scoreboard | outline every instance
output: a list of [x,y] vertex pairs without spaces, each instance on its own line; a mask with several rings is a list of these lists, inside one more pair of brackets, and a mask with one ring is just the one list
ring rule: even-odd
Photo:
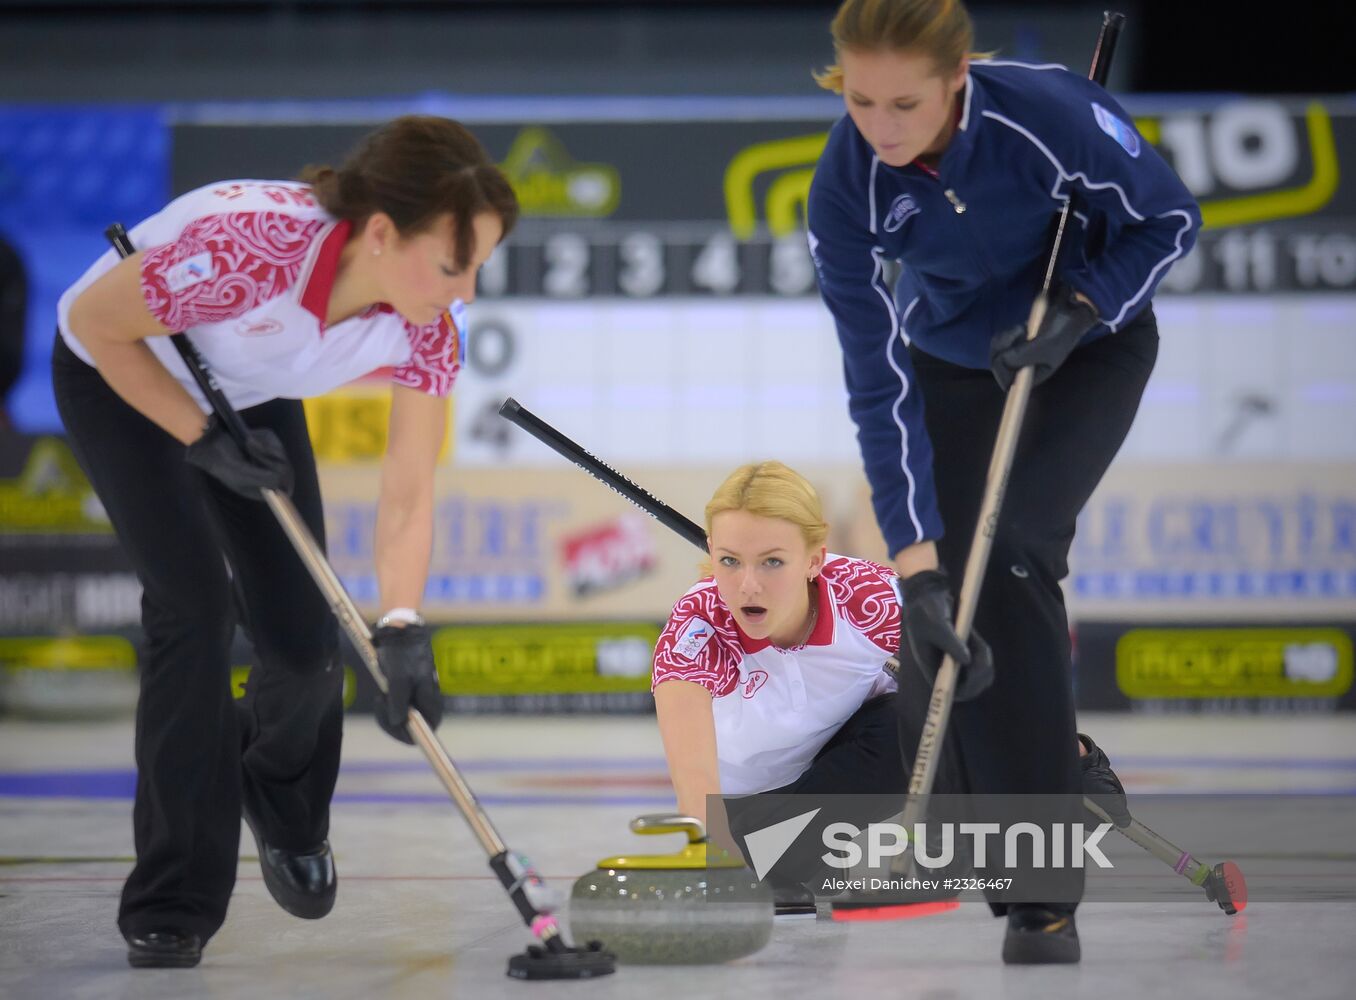
[[480,290],[487,297],[505,296],[573,300],[592,298],[648,299],[663,296],[796,298],[815,293],[815,276],[802,232],[774,236],[763,231],[748,239],[738,241],[724,222],[681,222],[650,225],[591,225],[550,232],[529,224],[493,255],[482,272]]

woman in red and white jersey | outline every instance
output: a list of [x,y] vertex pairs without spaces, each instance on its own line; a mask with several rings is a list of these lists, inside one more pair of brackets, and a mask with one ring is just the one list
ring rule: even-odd
[[[328,839],[329,805],[338,770],[342,711],[337,629],[331,612],[259,495],[262,486],[288,491],[312,534],[324,545],[322,503],[301,400],[378,370],[389,370],[393,404],[375,528],[375,561],[383,615],[374,633],[390,692],[378,707],[377,720],[392,736],[410,742],[403,720],[412,704],[436,727],[442,711],[428,632],[419,614],[433,537],[434,472],[466,329],[462,304],[472,302],[477,271],[517,219],[517,203],[507,181],[469,131],[449,119],[408,115],[370,134],[340,169],[313,168],[304,182],[228,180],[187,193],[130,231],[138,252],[123,261],[108,251],[61,297],[52,372],[57,403],[72,444],[143,584],[143,651],[135,744],[138,777],[133,816],[137,862],[124,887],[118,919],[134,966],[192,966],[223,919],[235,878],[241,811],[256,837],[266,883],[280,906],[298,917],[318,918],[334,905],[335,875]],[[246,448],[239,448],[213,416],[166,335],[185,332],[251,431]],[[228,650],[236,620],[246,628],[258,659],[241,706],[231,703]]]
[[[717,489],[705,512],[713,575],[697,583],[679,600],[656,646],[652,681],[660,730],[680,811],[706,820],[708,795],[723,794],[731,831],[741,843],[745,834],[777,819],[753,806],[752,793],[896,794],[908,785],[900,755],[893,695],[897,685],[884,664],[899,651],[901,615],[892,569],[869,561],[829,554],[824,545],[828,532],[817,493],[804,478],[778,461],[741,466]],[[773,873],[796,871],[775,880],[781,893],[804,874],[788,855]]]
[[[876,796],[871,800],[815,800],[820,810],[811,831],[842,819],[860,826],[895,813],[909,782],[904,761],[912,758],[925,706],[897,704],[895,680],[884,664],[891,658],[911,659],[907,642],[901,655],[901,610],[894,569],[866,560],[830,554],[824,546],[829,531],[817,493],[803,477],[781,463],[770,461],[737,468],[715,492],[704,513],[713,574],[697,583],[678,601],[655,647],[652,682],[660,731],[680,812],[707,820],[707,795],[722,795],[730,831],[743,847],[745,835],[804,811],[784,795]],[[780,902],[800,895],[800,884],[823,873],[816,859],[825,852],[817,837],[804,833],[771,870]],[[1085,736],[1083,787],[1116,815],[1125,815],[1123,791],[1104,754]],[[982,687],[992,680],[992,656],[985,642],[971,632],[969,681]],[[944,747],[935,791],[964,791],[956,762]],[[901,715],[911,738],[900,742]]]

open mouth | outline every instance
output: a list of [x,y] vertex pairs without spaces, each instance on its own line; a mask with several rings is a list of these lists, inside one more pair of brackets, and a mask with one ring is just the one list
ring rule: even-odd
[[741,613],[747,622],[755,625],[762,624],[766,619],[768,613],[767,609],[761,606],[741,606]]

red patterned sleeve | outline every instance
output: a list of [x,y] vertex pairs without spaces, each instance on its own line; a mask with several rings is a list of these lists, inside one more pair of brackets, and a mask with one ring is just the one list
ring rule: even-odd
[[895,572],[888,567],[870,561],[852,558],[839,558],[825,565],[823,576],[846,620],[884,652],[893,655],[899,650],[901,617],[898,595],[894,584]]
[[278,212],[239,212],[205,216],[190,223],[175,241],[147,249],[142,258],[140,282],[142,295],[151,314],[170,331],[181,332],[199,324],[219,322],[238,316],[288,290],[296,281],[313,240],[325,225],[321,220],[303,220]]
[[676,605],[656,645],[652,677],[652,690],[666,680],[683,680],[702,685],[716,698],[728,693],[738,684],[738,667],[741,656],[737,638],[727,622],[728,612],[721,608],[713,586],[688,592]]
[[443,314],[436,323],[421,327],[405,324],[412,351],[409,361],[391,370],[394,383],[444,398],[451,392],[460,368],[462,333],[465,327],[464,310]]

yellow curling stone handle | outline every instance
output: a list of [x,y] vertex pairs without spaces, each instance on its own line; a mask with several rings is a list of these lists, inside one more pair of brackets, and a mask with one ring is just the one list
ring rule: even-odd
[[599,869],[635,869],[690,870],[708,868],[736,868],[745,866],[742,859],[732,857],[718,848],[713,848],[709,856],[704,824],[695,817],[679,814],[648,814],[634,818],[629,825],[633,833],[643,835],[686,833],[689,842],[679,851],[673,854],[655,855],[630,854],[605,858],[598,862]]

